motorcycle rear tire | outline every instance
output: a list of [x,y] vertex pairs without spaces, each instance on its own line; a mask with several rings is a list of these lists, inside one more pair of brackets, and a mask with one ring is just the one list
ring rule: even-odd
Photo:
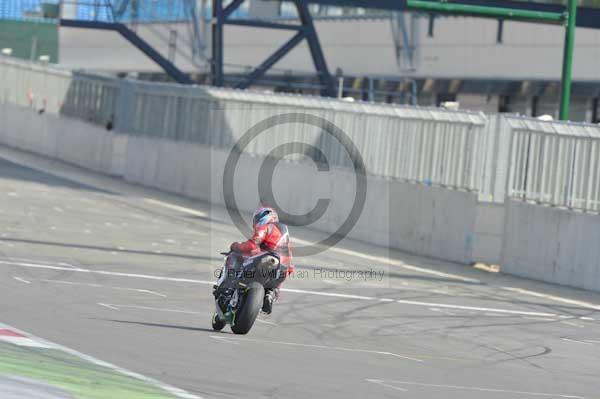
[[236,334],[247,334],[252,327],[262,307],[265,293],[264,287],[259,282],[251,282],[246,289],[244,301],[241,308],[236,313],[233,325],[231,326],[231,330]]

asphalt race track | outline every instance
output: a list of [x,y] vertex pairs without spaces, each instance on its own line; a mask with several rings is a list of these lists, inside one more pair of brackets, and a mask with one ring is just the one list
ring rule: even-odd
[[[240,236],[223,209],[153,191],[62,164],[0,148],[0,322],[181,389],[202,398],[461,398],[520,399],[533,398],[600,398],[600,295],[489,273],[464,266],[411,256],[359,243],[347,241],[316,256],[296,260],[299,275],[288,281],[272,316],[261,315],[250,334],[242,336],[211,331],[210,321],[213,309],[211,284],[222,260],[219,253]],[[310,241],[317,240],[317,232],[291,228],[292,237]],[[374,271],[366,276],[349,272]]]

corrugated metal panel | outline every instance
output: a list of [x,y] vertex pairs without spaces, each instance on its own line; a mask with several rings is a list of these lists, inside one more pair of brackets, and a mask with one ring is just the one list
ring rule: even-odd
[[[395,106],[386,104],[356,103],[318,97],[265,93],[206,87],[189,88],[166,84],[135,83],[134,88],[136,99],[135,134],[190,141],[229,149],[244,133],[257,124],[269,118],[290,113],[299,113],[319,117],[334,124],[345,133],[360,151],[368,172],[375,175],[472,190],[478,190],[480,169],[479,140],[487,120],[481,113],[458,112],[441,109]],[[322,127],[304,123],[296,123],[283,126],[273,126],[271,134],[258,136],[244,150],[250,154],[266,155],[277,146],[287,143],[308,143],[318,148],[332,166],[351,166],[350,158],[335,140],[328,138]],[[178,123],[161,123],[153,118],[161,118],[168,122],[170,115],[177,115]],[[294,154],[293,159],[300,159],[308,154]],[[408,162],[394,162],[398,159],[408,159]]]
[[550,205],[596,212],[600,211],[600,165],[599,161],[600,139],[600,126],[588,124],[536,120],[527,118],[508,117],[507,120],[511,130],[511,134],[508,194],[510,197]]

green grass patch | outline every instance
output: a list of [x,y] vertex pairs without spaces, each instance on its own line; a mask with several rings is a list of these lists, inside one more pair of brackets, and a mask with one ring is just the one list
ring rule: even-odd
[[24,377],[54,386],[67,392],[77,399],[104,399],[108,398],[147,399],[154,399],[173,398],[174,396],[149,383],[122,374],[109,368],[96,365],[87,361],[56,349],[46,349],[23,347],[5,343],[0,343],[0,374]]

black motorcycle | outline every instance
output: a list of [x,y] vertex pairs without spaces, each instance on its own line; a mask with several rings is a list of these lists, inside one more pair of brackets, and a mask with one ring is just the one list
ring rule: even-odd
[[285,269],[281,266],[279,257],[275,253],[265,252],[245,259],[237,252],[220,253],[226,256],[219,280],[219,284],[214,286],[214,293],[216,309],[212,319],[212,328],[217,331],[222,330],[228,323],[232,330],[235,334],[247,334],[252,327],[263,305],[266,290],[275,288],[284,277]]

